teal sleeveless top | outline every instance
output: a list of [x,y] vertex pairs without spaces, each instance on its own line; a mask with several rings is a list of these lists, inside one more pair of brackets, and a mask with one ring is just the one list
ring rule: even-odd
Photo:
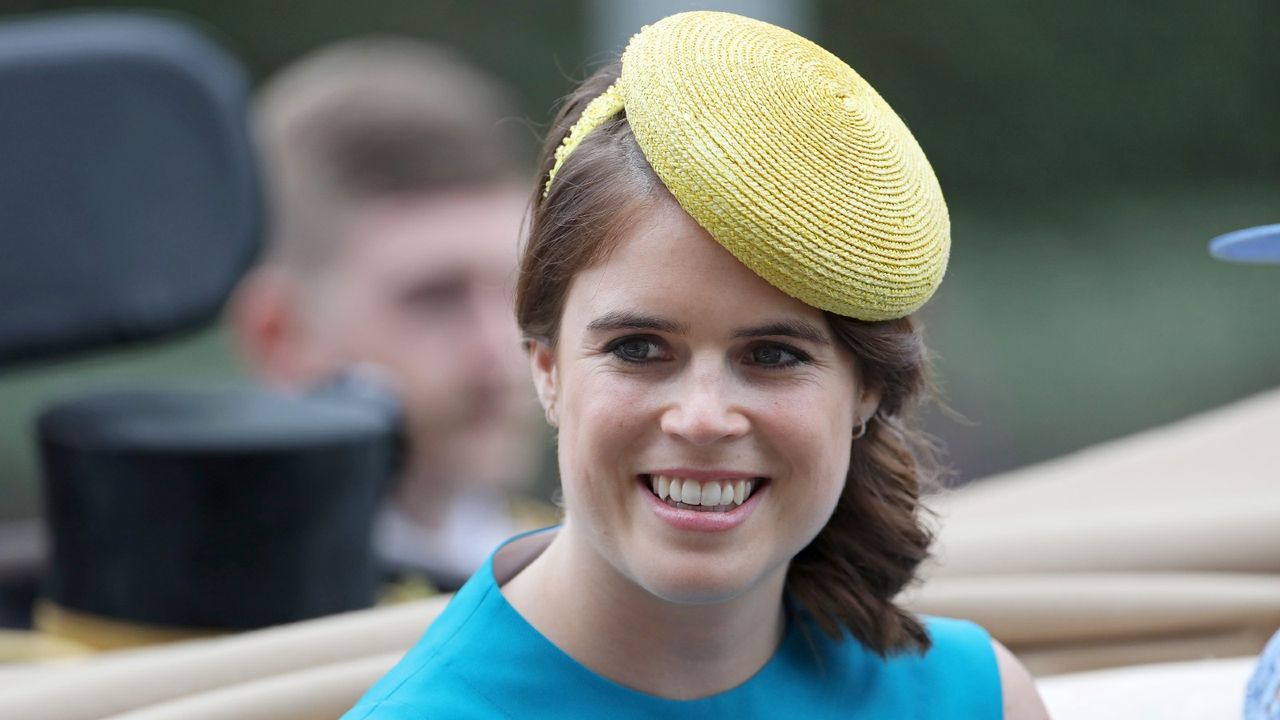
[[659,718],[679,720],[709,720],[713,718],[847,718],[851,720],[1002,720],[1003,706],[997,663],[988,633],[971,622],[939,618],[924,618],[934,646],[926,655],[904,654],[882,659],[849,636],[832,641],[803,613],[793,614],[780,647],[765,666],[741,686],[698,700],[671,700],[630,689],[588,670],[546,639],[507,603],[494,578],[493,555],[456,595],[414,648],[349,711],[342,720],[402,720],[520,718]]

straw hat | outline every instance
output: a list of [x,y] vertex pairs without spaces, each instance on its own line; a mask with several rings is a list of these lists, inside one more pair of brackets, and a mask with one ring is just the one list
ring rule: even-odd
[[865,320],[884,320],[906,316],[924,304],[940,284],[949,257],[950,227],[945,202],[930,163],[903,122],[867,82],[836,56],[787,30],[747,18],[720,12],[689,12],[668,17],[636,33],[623,54],[621,79],[590,103],[557,152],[546,186],[549,192],[556,173],[586,135],[623,108],[638,143],[657,176],[691,217],[744,264],[782,291],[820,309]]

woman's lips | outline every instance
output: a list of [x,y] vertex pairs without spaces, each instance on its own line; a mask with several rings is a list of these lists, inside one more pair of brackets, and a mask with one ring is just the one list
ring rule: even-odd
[[767,478],[736,473],[731,474],[698,472],[703,477],[690,477],[693,473],[672,474],[658,473],[641,475],[638,479],[648,497],[650,507],[659,518],[680,529],[699,531],[723,531],[738,526],[750,515],[768,484]]
[[743,504],[751,495],[761,478],[725,478],[699,479],[662,474],[648,475],[650,491],[660,499],[674,506],[681,506],[685,509],[709,511],[726,511]]

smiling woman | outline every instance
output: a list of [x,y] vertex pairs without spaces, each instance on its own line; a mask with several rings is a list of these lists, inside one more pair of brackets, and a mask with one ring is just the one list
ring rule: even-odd
[[844,63],[785,30],[722,13],[688,13],[668,18],[637,33],[621,60],[591,77],[568,99],[549,135],[516,300],[535,385],[557,439],[566,515],[563,526],[513,539],[498,550],[419,644],[347,717],[672,717],[808,715],[880,718],[1038,718],[1045,714],[1026,671],[979,627],[963,621],[916,617],[893,603],[929,551],[918,495],[932,479],[930,450],[910,419],[927,384],[923,341],[910,316],[941,282],[950,240],[945,204],[925,157],[893,111]]
[[[709,605],[700,610],[723,612],[750,589],[763,586],[780,598],[789,561],[811,542],[830,516],[844,484],[853,429],[876,410],[877,392],[858,381],[853,353],[837,342],[820,311],[779,292],[732,257],[671,200],[657,194],[651,207],[618,238],[607,259],[577,272],[566,296],[556,345],[535,341],[530,349],[539,392],[558,417],[560,457],[566,507],[591,509],[581,514],[570,511],[562,541],[510,586],[518,609],[521,590],[563,551],[574,571],[645,589],[636,600]],[[741,487],[743,503],[722,504],[722,495],[736,496]],[[777,639],[758,637],[764,646]]]

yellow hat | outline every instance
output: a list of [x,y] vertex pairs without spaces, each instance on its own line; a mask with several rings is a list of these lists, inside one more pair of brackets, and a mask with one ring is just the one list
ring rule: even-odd
[[782,28],[728,13],[692,12],[670,16],[636,33],[623,54],[621,79],[589,104],[558,150],[546,187],[583,137],[623,108],[641,150],[661,181],[690,216],[733,255],[776,288],[817,308],[865,320],[893,319],[912,313],[927,301],[941,282],[949,254],[950,226],[945,202],[930,163],[905,125],[874,89],[845,63],[817,45]]

